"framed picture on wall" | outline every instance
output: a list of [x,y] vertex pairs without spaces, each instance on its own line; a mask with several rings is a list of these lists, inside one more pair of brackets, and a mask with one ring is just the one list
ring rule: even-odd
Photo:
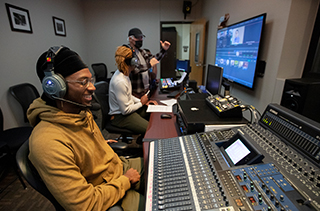
[[32,33],[32,28],[31,24],[30,17],[28,10],[12,5],[5,3],[8,16],[12,32],[13,31],[17,31],[21,32]]
[[62,19],[55,17],[53,17],[53,22],[54,26],[55,34],[59,36],[66,36],[66,32],[65,21]]

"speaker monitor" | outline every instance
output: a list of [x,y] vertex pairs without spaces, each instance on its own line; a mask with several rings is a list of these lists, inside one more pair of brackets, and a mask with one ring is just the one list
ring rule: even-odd
[[184,1],[183,3],[183,7],[184,19],[186,19],[186,14],[190,14],[191,12],[192,2],[190,1]]
[[320,122],[320,80],[311,79],[305,78],[298,79],[286,79],[284,87],[281,101],[281,105],[294,111],[306,117],[315,121]]
[[197,81],[193,80],[189,80],[189,87],[192,88],[195,93],[198,93]]

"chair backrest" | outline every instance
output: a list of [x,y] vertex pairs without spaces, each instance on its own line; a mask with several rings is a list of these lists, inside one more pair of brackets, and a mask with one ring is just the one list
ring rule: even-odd
[[64,209],[56,200],[49,191],[39,175],[37,171],[28,158],[29,152],[29,140],[27,140],[19,149],[16,154],[16,158],[18,166],[23,176],[32,187],[37,191],[47,198],[54,206],[57,211],[64,211]]
[[29,83],[23,83],[21,84],[20,84],[10,87],[9,90],[13,97],[19,102],[22,107],[24,115],[24,121],[27,122],[28,122],[27,115],[27,111],[30,105],[36,98],[40,97],[39,93],[35,86]]
[[102,116],[101,125],[101,130],[105,129],[106,123],[109,119],[110,121],[110,116],[108,115],[109,111],[109,98],[108,100],[109,94],[109,83],[105,81],[102,81],[95,83],[96,91],[95,89],[95,94],[94,94],[98,101],[101,107]]
[[0,107],[0,133],[3,132],[4,128],[4,123],[2,110]]
[[96,82],[103,81],[107,81],[108,72],[107,71],[107,66],[103,63],[95,63],[91,65],[92,68],[94,72],[96,78]]

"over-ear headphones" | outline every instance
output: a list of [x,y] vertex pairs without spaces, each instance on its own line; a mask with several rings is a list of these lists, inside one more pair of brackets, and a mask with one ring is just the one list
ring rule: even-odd
[[47,67],[44,71],[45,76],[42,81],[42,87],[44,92],[49,98],[54,99],[63,98],[65,95],[67,91],[67,84],[63,76],[54,72],[54,59],[61,50],[68,47],[60,46],[53,46],[55,47],[50,47],[50,48],[47,52],[46,59],[46,63]]
[[140,65],[140,63],[134,50],[129,46],[124,44],[123,46],[127,47],[128,48],[132,51],[132,57],[128,58],[125,58],[125,63],[129,66],[136,66]]

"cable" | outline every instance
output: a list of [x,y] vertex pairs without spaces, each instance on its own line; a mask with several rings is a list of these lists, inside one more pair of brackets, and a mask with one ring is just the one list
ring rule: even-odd
[[185,94],[188,96],[189,99],[191,97],[187,94],[189,90],[190,91],[194,90],[191,88],[190,88],[184,88],[184,90],[180,92],[179,96],[180,94],[180,99],[182,95]]

